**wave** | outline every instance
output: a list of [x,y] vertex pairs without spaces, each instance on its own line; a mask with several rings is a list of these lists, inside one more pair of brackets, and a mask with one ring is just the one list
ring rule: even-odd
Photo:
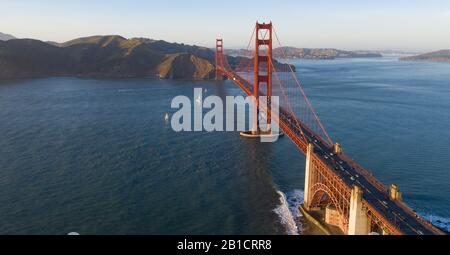
[[140,89],[136,88],[137,89],[133,88],[129,88],[131,89],[118,89],[117,91],[118,93],[122,93],[139,92],[148,92],[153,91],[154,93],[155,89],[151,88],[147,89],[143,88]]
[[301,234],[303,230],[303,226],[301,221],[302,215],[298,208],[303,202],[303,198],[304,196],[303,191],[299,190],[294,190],[286,193],[286,194],[280,191],[277,191],[280,197],[280,205],[274,209],[274,212],[277,213],[280,218],[281,223],[285,226],[288,235],[297,235]]
[[431,221],[432,224],[437,227],[449,233],[450,233],[450,218],[447,218],[432,214],[426,214],[418,213],[425,219]]
[[118,92],[121,93],[133,92],[136,90],[132,89],[119,89]]

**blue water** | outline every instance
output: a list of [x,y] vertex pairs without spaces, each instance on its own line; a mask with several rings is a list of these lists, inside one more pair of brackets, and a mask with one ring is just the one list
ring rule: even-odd
[[[72,231],[87,234],[301,234],[307,226],[294,206],[302,201],[304,158],[286,137],[274,144],[262,144],[256,141],[241,139],[237,133],[217,132],[175,133],[164,119],[166,113],[174,113],[169,104],[174,96],[185,95],[192,97],[194,87],[207,88],[207,95],[240,95],[240,91],[230,82],[198,81],[164,81],[152,79],[100,80],[69,78],[49,78],[0,82],[0,234],[65,234]],[[386,184],[397,183],[409,205],[441,227],[450,229],[450,64],[401,62],[394,58],[374,59],[295,62],[305,89],[332,138],[341,143],[349,154]]]

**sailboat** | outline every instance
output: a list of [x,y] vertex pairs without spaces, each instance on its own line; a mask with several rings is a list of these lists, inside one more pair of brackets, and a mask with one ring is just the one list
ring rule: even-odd
[[199,95],[196,100],[195,100],[197,104],[201,104],[202,102],[201,95]]

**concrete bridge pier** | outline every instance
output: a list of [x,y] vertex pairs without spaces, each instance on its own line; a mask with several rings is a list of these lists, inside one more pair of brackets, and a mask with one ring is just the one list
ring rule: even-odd
[[333,149],[334,153],[338,155],[341,155],[343,153],[343,149],[341,145],[339,143],[335,143],[337,144],[334,144]]
[[305,172],[305,176],[304,195],[304,205],[307,209],[311,209],[309,208],[310,202],[310,197],[311,179],[313,163],[312,162],[312,157],[314,152],[314,148],[313,144],[309,143],[307,149],[306,157]]
[[354,186],[351,193],[350,206],[349,216],[348,235],[368,235],[370,230],[369,220],[367,216],[366,211],[363,207],[362,200],[362,195],[363,193],[360,187]]
[[402,198],[402,194],[399,190],[397,185],[396,184],[392,184],[390,187],[389,192],[390,198],[393,200],[400,200],[401,202]]

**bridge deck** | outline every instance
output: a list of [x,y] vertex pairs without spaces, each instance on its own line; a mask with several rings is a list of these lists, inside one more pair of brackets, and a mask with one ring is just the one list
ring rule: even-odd
[[[392,231],[400,234],[415,235],[425,235],[442,234],[442,232],[418,216],[408,207],[400,201],[394,201],[390,199],[387,188],[377,180],[372,175],[357,164],[347,156],[334,154],[332,146],[326,142],[312,131],[305,125],[297,119],[294,115],[284,108],[280,108],[278,119],[278,125],[298,147],[304,154],[306,153],[307,143],[313,143],[315,149],[314,154],[328,167],[326,168],[335,175],[350,189],[356,184],[363,189],[363,202],[370,211],[382,220]],[[225,70],[220,70],[226,77],[237,85],[248,95],[252,95],[252,85],[247,81],[236,73]]]

